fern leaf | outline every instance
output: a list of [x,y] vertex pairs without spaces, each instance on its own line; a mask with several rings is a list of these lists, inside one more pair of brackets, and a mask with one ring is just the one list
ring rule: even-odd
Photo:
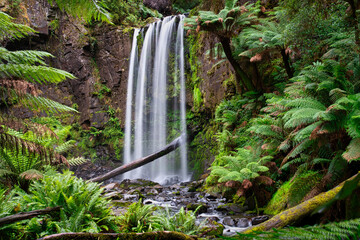
[[345,159],[349,162],[360,159],[360,138],[355,138],[357,139],[353,139],[347,147],[346,151],[342,155],[344,159]]
[[81,165],[89,161],[89,160],[82,157],[79,157],[75,158],[67,159],[68,162],[70,166],[76,166]]
[[24,64],[14,63],[16,64],[9,63],[5,64],[0,64],[0,77],[4,78],[8,77],[9,78],[16,78],[25,79],[33,83],[58,83],[67,79],[67,78],[72,79],[76,77],[71,74],[65,71],[58,69],[50,67],[44,66],[39,66]]
[[17,24],[12,22],[13,18],[1,11],[0,12],[0,40],[2,43],[5,39],[10,38],[19,39],[34,33],[36,31],[27,26],[21,24]]
[[31,180],[35,179],[37,180],[42,178],[43,176],[43,174],[39,171],[35,169],[30,169],[28,170],[27,170],[23,172],[19,175],[20,177],[25,179],[27,180]]

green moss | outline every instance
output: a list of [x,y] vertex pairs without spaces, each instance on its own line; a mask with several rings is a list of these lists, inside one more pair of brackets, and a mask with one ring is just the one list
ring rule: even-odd
[[295,178],[291,180],[284,183],[277,191],[273,196],[273,197],[267,206],[264,211],[264,214],[275,215],[286,209],[294,206],[300,203],[305,196],[321,179],[322,175],[317,172],[313,171],[309,171],[295,176]]

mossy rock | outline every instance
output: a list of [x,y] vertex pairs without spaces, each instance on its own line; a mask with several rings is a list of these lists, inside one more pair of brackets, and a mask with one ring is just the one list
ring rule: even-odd
[[224,226],[221,224],[215,221],[211,221],[209,225],[204,227],[200,230],[201,235],[206,236],[220,236],[222,235],[224,230]]
[[208,208],[209,207],[204,204],[200,203],[191,203],[187,204],[186,208],[189,210],[196,211],[197,214],[206,213]]
[[277,191],[273,196],[271,200],[265,209],[263,213],[270,215],[275,215],[286,209],[294,206],[300,203],[309,191],[313,189],[314,186],[321,181],[323,175],[319,174],[318,172],[312,171],[309,171],[299,174],[293,179],[284,183]]

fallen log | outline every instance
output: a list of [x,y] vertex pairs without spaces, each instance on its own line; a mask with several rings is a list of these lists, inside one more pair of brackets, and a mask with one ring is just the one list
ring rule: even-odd
[[310,214],[316,209],[332,200],[339,192],[347,181],[353,180],[359,174],[357,174],[343,182],[334,188],[326,192],[324,192],[310,199],[299,204],[276,215],[270,219],[258,225],[249,228],[240,233],[247,234],[252,233],[258,231],[268,231],[274,228],[281,228],[293,224],[297,221]]
[[134,233],[62,233],[50,235],[37,240],[100,240],[98,239],[105,240],[121,239],[134,240],[191,240],[196,240],[196,237],[191,236],[178,232],[162,231],[164,232],[156,232]]
[[103,175],[91,179],[88,181],[95,182],[101,182],[107,180],[111,178],[129,171],[137,168],[153,161],[177,149],[181,144],[183,135],[177,138],[169,144],[164,147],[164,148],[157,152],[129,163],[130,164],[123,165]]
[[23,212],[8,216],[1,218],[0,219],[0,226],[7,224],[10,224],[19,221],[23,220],[30,219],[39,215],[42,215],[57,211],[61,210],[60,209],[60,207],[52,207],[54,208],[49,208],[27,212]]

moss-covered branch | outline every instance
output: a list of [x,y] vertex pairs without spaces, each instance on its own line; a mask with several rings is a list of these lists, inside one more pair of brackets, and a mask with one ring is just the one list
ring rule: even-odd
[[[340,184],[334,188],[326,192],[320,194],[296,206],[282,212],[276,215],[272,218],[260,224],[247,229],[243,233],[248,234],[257,231],[266,231],[270,230],[274,228],[281,228],[292,224],[306,216],[312,213],[314,210],[330,201],[337,195],[344,185],[346,181],[345,181]],[[354,176],[346,180],[348,181],[354,179],[359,173]]]

